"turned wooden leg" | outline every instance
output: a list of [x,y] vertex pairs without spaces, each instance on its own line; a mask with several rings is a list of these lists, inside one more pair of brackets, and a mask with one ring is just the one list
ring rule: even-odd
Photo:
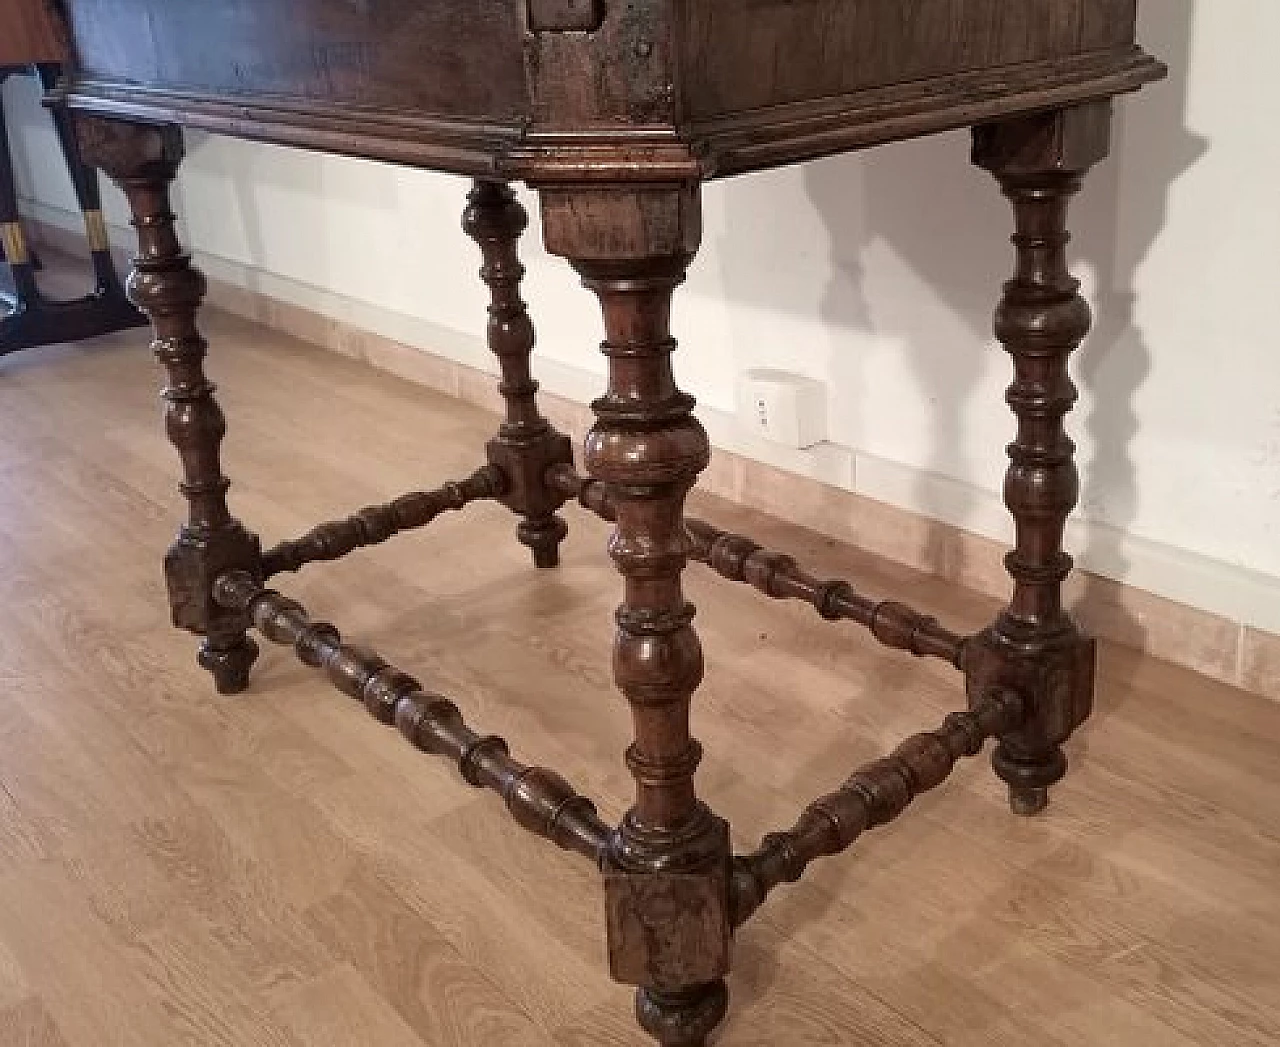
[[696,186],[655,187],[542,190],[544,230],[549,250],[568,257],[603,307],[609,373],[608,392],[593,405],[598,419],[586,442],[586,464],[593,477],[606,484],[616,502],[616,528],[608,548],[625,581],[625,597],[617,613],[613,660],[616,683],[631,705],[635,734],[626,759],[636,782],[636,802],[619,827],[610,852],[606,884],[611,971],[617,980],[638,986],[637,1015],[642,1025],[665,1047],[700,1047],[725,1012],[730,930],[728,907],[728,826],[695,796],[694,774],[702,752],[689,726],[691,697],[703,674],[703,656],[680,580],[692,545],[682,522],[686,495],[710,457],[707,435],[691,413],[694,400],[678,390],[671,369],[670,305],[699,241],[699,201]]
[[568,530],[557,511],[566,499],[545,481],[550,466],[573,461],[571,440],[557,432],[537,409],[536,396],[539,385],[531,376],[530,355],[535,343],[534,329],[518,288],[525,271],[518,258],[518,240],[528,223],[527,213],[507,183],[476,179],[463,218],[463,228],[479,245],[484,259],[480,275],[491,290],[488,329],[488,344],[499,360],[502,376],[500,389],[506,404],[506,415],[497,436],[488,446],[489,462],[501,468],[509,480],[503,503],[522,516],[517,538],[532,550],[536,567],[545,568],[558,566],[560,544]]
[[205,280],[179,245],[168,193],[182,156],[182,140],[178,128],[82,117],[77,124],[87,160],[106,172],[127,195],[138,237],[138,253],[128,281],[129,299],[151,318],[154,331],[153,350],[168,374],[164,393],[167,434],[180,455],[183,472],[181,489],[189,504],[189,514],[164,562],[174,624],[205,637],[198,662],[213,674],[220,693],[242,692],[258,650],[245,632],[250,623],[244,613],[220,607],[214,600],[213,585],[219,576],[236,568],[261,577],[259,540],[230,515],[225,498],[229,483],[221,473],[219,448],[227,426],[202,365],[208,346],[196,327],[196,315],[205,293]]
[[1077,501],[1079,485],[1072,442],[1064,430],[1064,418],[1078,396],[1068,372],[1068,359],[1090,329],[1090,311],[1068,269],[1066,257],[1068,204],[1089,168],[1107,155],[1109,140],[1110,104],[1103,102],[976,128],[973,161],[994,174],[1015,209],[1017,267],[996,313],[995,332],[1014,360],[1014,379],[1006,397],[1018,420],[1017,437],[1008,450],[1011,461],[1004,497],[1016,523],[1016,543],[1005,562],[1014,584],[1011,602],[967,651],[966,666],[971,699],[976,700],[997,684],[1010,687],[1030,703],[1031,715],[1025,727],[1001,737],[992,760],[997,773],[1009,786],[1013,811],[1028,816],[1045,808],[1049,787],[1064,776],[1067,764],[1061,745],[1092,711],[1096,651],[1062,606],[1062,585],[1072,568],[1072,558],[1062,549],[1065,524]]

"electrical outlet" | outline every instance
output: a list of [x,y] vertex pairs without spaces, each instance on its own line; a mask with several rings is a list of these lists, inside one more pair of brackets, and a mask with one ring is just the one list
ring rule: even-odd
[[796,374],[772,369],[752,369],[740,376],[738,392],[738,413],[740,422],[761,437],[791,447],[801,449],[813,446],[826,438],[825,411],[825,388],[822,383]]

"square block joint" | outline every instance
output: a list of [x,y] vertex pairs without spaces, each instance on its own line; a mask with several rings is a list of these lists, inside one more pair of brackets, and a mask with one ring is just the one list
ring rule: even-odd
[[718,980],[729,972],[731,929],[729,917],[727,865],[718,865],[715,869],[700,873],[635,873],[612,871],[605,874],[608,941],[611,977],[621,983],[659,990],[673,991]]

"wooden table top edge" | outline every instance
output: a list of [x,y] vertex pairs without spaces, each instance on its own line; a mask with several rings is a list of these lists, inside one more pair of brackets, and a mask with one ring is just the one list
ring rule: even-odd
[[55,94],[73,109],[124,119],[175,124],[220,134],[462,175],[544,182],[698,180],[737,175],[973,125],[993,119],[1063,107],[1131,92],[1166,75],[1165,66],[1135,45],[1113,51],[946,76],[670,125],[618,124],[568,132],[541,128],[526,118],[491,120],[393,110],[293,97],[240,96],[147,87],[136,83],[73,78]]

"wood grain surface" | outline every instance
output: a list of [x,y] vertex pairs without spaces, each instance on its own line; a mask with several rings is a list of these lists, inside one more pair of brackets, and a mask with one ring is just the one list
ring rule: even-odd
[[67,97],[71,106],[96,113],[178,123],[228,134],[481,176],[512,176],[538,183],[687,179],[730,174],[1133,91],[1164,73],[1134,42],[1136,0],[641,0],[619,3],[508,0],[220,0],[60,0],[68,14],[77,58]]

